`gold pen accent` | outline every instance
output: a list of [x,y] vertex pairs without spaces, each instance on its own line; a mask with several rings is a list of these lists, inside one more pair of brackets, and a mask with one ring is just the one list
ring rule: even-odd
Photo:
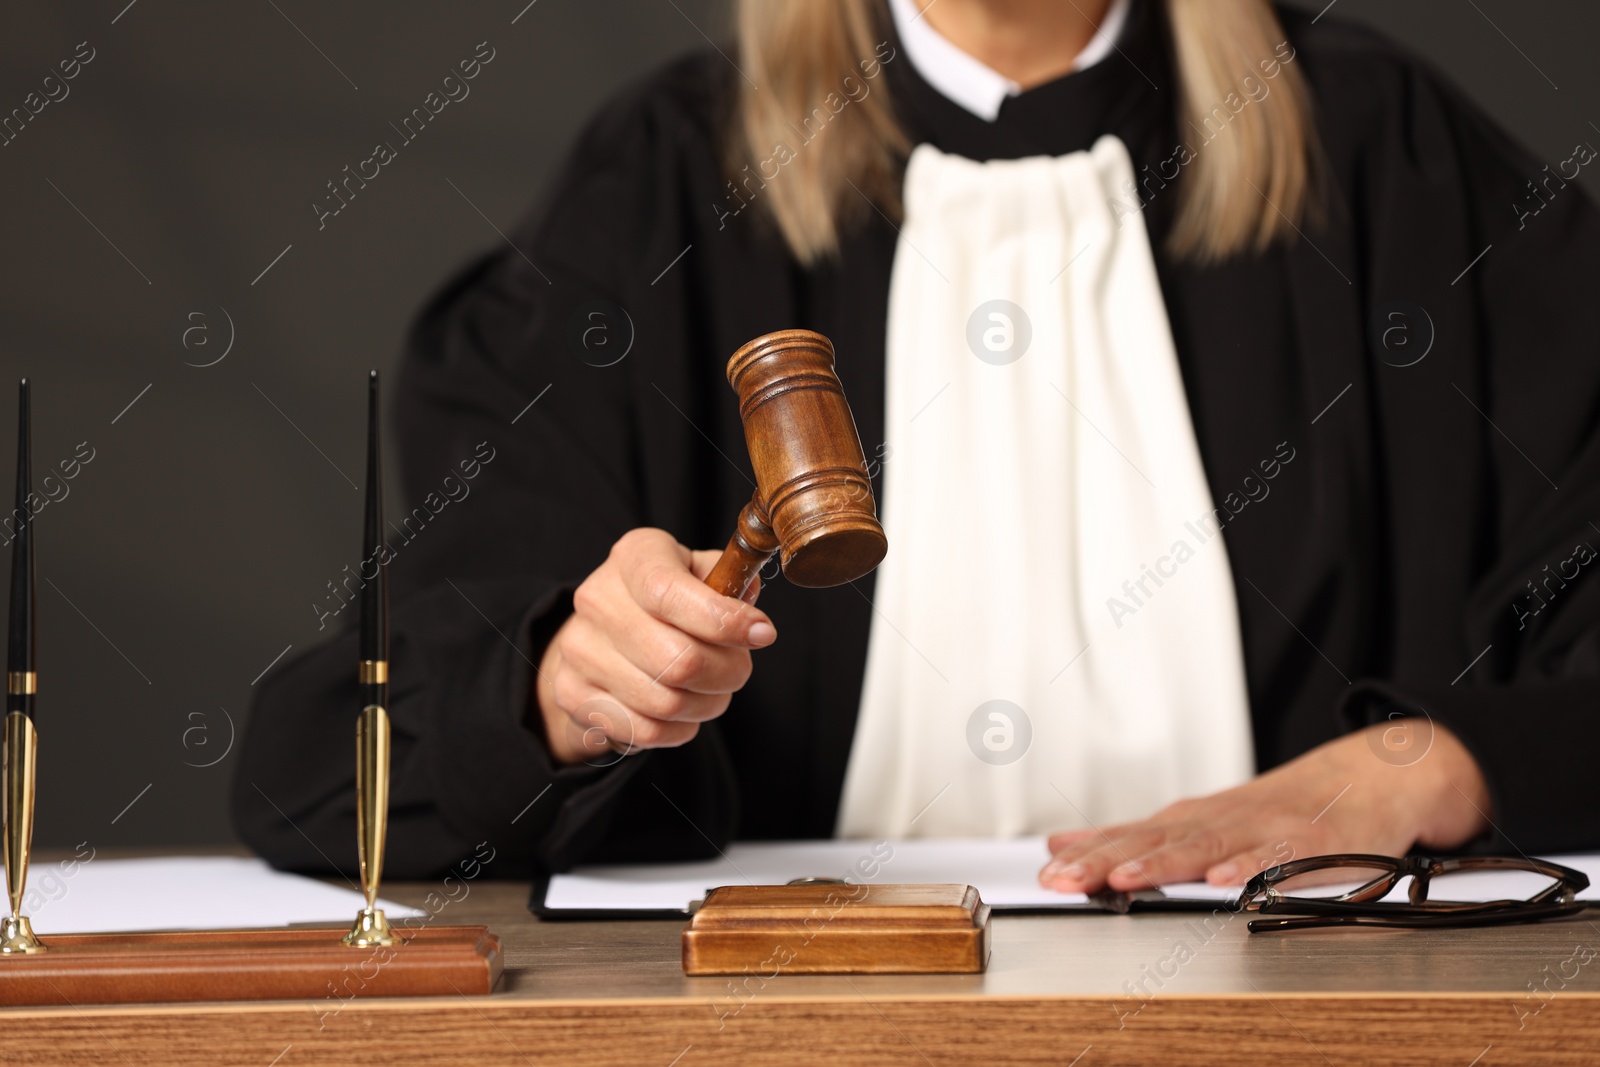
[[386,684],[388,680],[388,664],[386,660],[360,660],[358,666],[358,684],[369,685]]
[[6,714],[4,735],[3,844],[10,910],[9,915],[0,920],[0,955],[29,954],[45,950],[34,934],[29,921],[20,911],[26,883],[31,844],[36,787],[37,735],[32,721],[22,712],[13,711]]
[[32,671],[8,671],[7,676],[7,695],[35,695],[37,691],[37,673]]
[[362,711],[357,723],[357,812],[359,863],[366,905],[343,940],[345,944],[354,947],[389,946],[399,944],[399,938],[390,928],[383,911],[375,907],[380,883],[385,845],[389,786],[390,727],[385,708],[369,704]]

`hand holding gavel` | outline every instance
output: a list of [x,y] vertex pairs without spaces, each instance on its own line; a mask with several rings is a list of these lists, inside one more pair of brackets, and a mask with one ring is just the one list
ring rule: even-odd
[[719,717],[752,673],[751,650],[771,644],[778,636],[770,618],[754,606],[761,568],[775,553],[792,583],[813,588],[842,584],[872,571],[887,551],[855,425],[833,365],[834,351],[828,339],[811,331],[791,330],[765,335],[741,347],[728,362],[727,377],[738,396],[757,488],[724,552],[690,551],[664,530],[634,529],[617,541],[607,560],[580,585],[574,596],[574,611],[545,649],[535,683],[535,698],[553,757],[573,764],[615,752],[682,745],[695,736],[701,723]]

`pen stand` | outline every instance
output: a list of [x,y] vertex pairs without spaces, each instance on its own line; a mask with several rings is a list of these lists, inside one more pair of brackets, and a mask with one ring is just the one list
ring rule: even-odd
[[[415,930],[392,930],[376,906],[387,824],[389,729],[384,697],[387,687],[387,605],[385,580],[369,582],[362,627],[374,653],[361,659],[357,679],[367,697],[357,723],[359,853],[365,904],[348,935],[341,926],[143,933],[42,935],[36,938],[20,908],[26,884],[33,826],[36,760],[32,521],[23,521],[14,538],[4,740],[3,847],[9,906],[0,925],[0,1006],[227,1000],[320,999],[330,996],[486,995],[503,972],[499,939],[484,926],[423,926]],[[367,547],[381,543],[376,371],[369,383],[369,442]],[[30,498],[29,393],[26,378],[20,392],[16,515],[25,516]]]
[[42,935],[43,952],[0,959],[0,1004],[22,1006],[296,999],[317,1001],[327,997],[487,995],[503,973],[499,938],[483,926],[422,927],[414,931],[399,930],[396,946],[354,948],[341,943],[342,927],[329,927],[107,934]]

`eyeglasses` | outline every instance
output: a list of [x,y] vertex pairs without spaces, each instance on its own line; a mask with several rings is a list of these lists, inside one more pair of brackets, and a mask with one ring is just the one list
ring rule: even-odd
[[[1252,933],[1344,925],[1416,928],[1493,925],[1531,922],[1583,911],[1589,904],[1576,898],[1590,883],[1582,871],[1543,861],[1512,857],[1402,858],[1363,854],[1338,854],[1290,861],[1263,871],[1244,887],[1236,907],[1265,914],[1288,913],[1294,917],[1250,920],[1248,927]],[[1405,901],[1386,900],[1406,878],[1411,878]],[[1505,894],[1503,899],[1483,900],[1483,896]],[[1290,882],[1300,883],[1284,892]]]

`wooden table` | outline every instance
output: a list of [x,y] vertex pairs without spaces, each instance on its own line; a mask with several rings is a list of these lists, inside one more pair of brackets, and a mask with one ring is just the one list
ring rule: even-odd
[[[1545,925],[1464,931],[1320,931],[1286,935],[1253,935],[1227,914],[998,916],[989,973],[977,976],[684,978],[679,967],[679,922],[539,922],[525,910],[526,885],[480,881],[440,912],[437,922],[488,922],[505,940],[506,972],[500,991],[491,997],[303,1002],[13,1009],[0,1012],[0,1064],[235,1065],[290,1067],[312,1064],[628,1065],[632,1067],[703,1067],[707,1065],[1004,1064],[1099,1067],[1117,1064],[1249,1065],[1449,1065],[1600,1064],[1600,911]],[[384,895],[421,906],[438,885],[390,884]]]

